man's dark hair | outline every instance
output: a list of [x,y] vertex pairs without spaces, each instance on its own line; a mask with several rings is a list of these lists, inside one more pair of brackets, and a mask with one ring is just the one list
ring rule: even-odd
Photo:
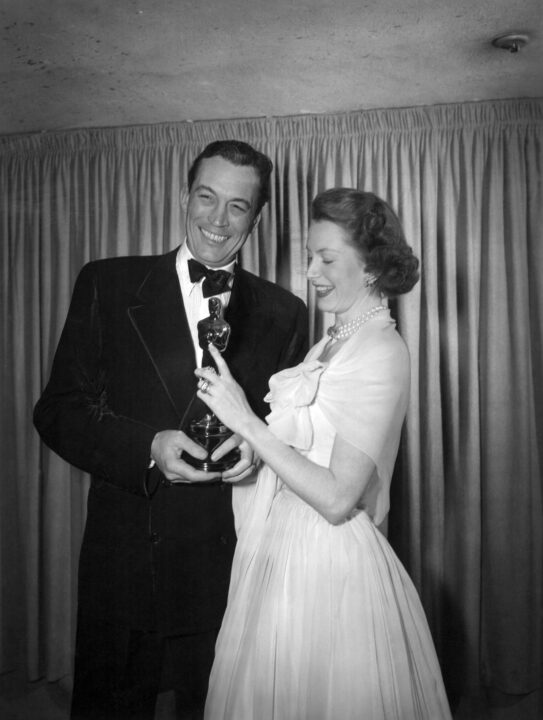
[[257,198],[257,206],[255,210],[255,218],[270,198],[270,178],[273,167],[272,161],[264,154],[258,151],[245,142],[236,140],[221,140],[209,143],[192,163],[188,173],[188,187],[190,191],[197,175],[201,161],[208,158],[219,156],[236,166],[249,166],[254,168],[258,176],[260,183],[259,194]]

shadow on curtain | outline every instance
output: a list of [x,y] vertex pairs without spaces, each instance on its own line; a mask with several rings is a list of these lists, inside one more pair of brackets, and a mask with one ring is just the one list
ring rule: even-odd
[[541,454],[543,434],[542,332],[543,328],[543,100],[489,102],[321,116],[178,124],[0,137],[0,178],[1,368],[0,449],[4,480],[0,488],[1,647],[0,672],[24,665],[28,677],[55,680],[70,673],[74,631],[77,560],[85,515],[87,478],[41,446],[31,421],[32,407],[45,384],[77,272],[85,262],[101,257],[165,252],[183,240],[179,193],[192,158],[210,141],[221,138],[241,138],[270,155],[275,165],[273,196],[256,234],[243,249],[243,266],[292,290],[309,303],[313,337],[318,339],[323,327],[305,279],[309,202],[318,191],[340,185],[375,191],[395,207],[422,266],[422,282],[394,308],[412,357],[412,395],[393,491],[388,535],[420,591],[452,698],[487,687],[511,695],[534,692],[541,683],[543,556]]

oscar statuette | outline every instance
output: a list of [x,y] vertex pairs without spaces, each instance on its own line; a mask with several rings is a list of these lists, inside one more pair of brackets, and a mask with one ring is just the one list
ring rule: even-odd
[[[218,460],[212,462],[211,455],[223,442],[233,434],[208,408],[206,413],[204,405],[204,413],[201,417],[189,419],[184,430],[189,437],[205,449],[207,453],[206,458],[202,460],[194,457],[187,453],[183,453],[183,459],[195,468],[209,472],[227,470],[238,462],[240,455],[239,449],[235,448]],[[207,365],[213,366],[213,361],[207,349],[211,342],[222,354],[226,349],[230,335],[230,326],[223,317],[223,307],[219,297],[211,297],[208,302],[209,316],[199,321],[197,325],[199,344],[204,351],[204,357]],[[191,405],[197,406],[199,399],[196,395]]]

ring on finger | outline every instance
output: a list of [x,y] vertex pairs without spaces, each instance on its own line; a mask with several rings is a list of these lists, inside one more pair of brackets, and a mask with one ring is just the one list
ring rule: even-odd
[[205,393],[206,395],[209,384],[209,381],[204,379],[200,386],[200,390],[204,395]]

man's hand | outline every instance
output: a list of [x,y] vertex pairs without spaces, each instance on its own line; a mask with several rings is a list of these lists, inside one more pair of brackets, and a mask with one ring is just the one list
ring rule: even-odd
[[213,453],[211,457],[212,460],[218,460],[235,447],[239,448],[241,456],[239,461],[231,468],[222,473],[222,478],[224,482],[235,483],[242,481],[254,482],[256,478],[257,460],[256,455],[249,444],[237,434],[234,434],[223,442]]
[[206,451],[183,432],[174,430],[165,430],[157,433],[153,439],[151,447],[151,457],[164,475],[171,483],[202,483],[221,477],[220,472],[205,472],[197,469],[181,459],[181,453],[186,452],[195,457],[202,460],[206,458]]

